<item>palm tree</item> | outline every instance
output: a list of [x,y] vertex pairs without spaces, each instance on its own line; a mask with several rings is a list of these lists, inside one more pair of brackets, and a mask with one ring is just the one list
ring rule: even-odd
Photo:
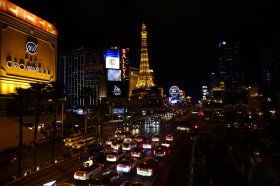
[[85,118],[84,129],[85,127],[84,131],[85,129],[84,134],[87,139],[87,130],[88,114],[88,110],[90,103],[91,98],[93,95],[93,88],[91,87],[82,87],[81,94],[82,92],[82,97],[84,98]]
[[17,154],[18,158],[18,168],[17,177],[21,177],[22,175],[22,157],[23,139],[23,123],[24,111],[24,107],[30,103],[29,99],[30,97],[30,91],[29,89],[17,88],[16,91],[16,93],[12,94],[13,98],[13,102],[16,106],[16,108],[14,107],[12,108],[16,109],[17,107],[18,111],[18,113],[19,119],[18,117],[19,127],[19,135],[18,150]]
[[54,81],[49,84],[48,85],[47,89],[49,98],[53,101],[54,105],[53,119],[52,126],[53,127],[52,134],[52,138],[51,155],[51,162],[54,163],[54,147],[56,132],[57,115],[59,103],[60,99],[64,97],[63,95],[64,91],[64,88],[62,83],[58,81]]
[[96,105],[94,109],[94,113],[96,120],[97,127],[95,128],[97,128],[96,135],[98,137],[98,141],[101,142],[102,142],[101,136],[100,132],[101,132],[100,130],[103,125],[103,121],[104,122],[106,113],[108,113],[108,106],[109,105],[101,103],[103,104],[97,105]]
[[37,143],[37,137],[38,131],[39,119],[41,111],[40,106],[41,108],[41,102],[43,99],[45,95],[46,91],[47,84],[45,83],[30,83],[31,87],[29,88],[33,97],[35,101],[35,110],[36,114],[34,130],[33,143],[33,149],[34,153],[33,156],[33,171],[37,170],[36,169],[37,163],[37,147],[36,149]]

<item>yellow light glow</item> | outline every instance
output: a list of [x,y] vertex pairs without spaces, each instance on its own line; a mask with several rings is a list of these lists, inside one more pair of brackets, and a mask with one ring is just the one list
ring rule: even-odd
[[17,17],[18,15],[18,6],[17,9],[9,8],[9,10],[15,14]]

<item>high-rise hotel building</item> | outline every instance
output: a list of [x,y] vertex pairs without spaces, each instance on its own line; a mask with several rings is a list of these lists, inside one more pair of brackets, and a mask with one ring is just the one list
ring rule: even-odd
[[239,77],[239,50],[239,45],[235,43],[231,42],[223,41],[219,43],[218,50],[218,76],[219,80],[224,82],[225,84],[225,89],[228,90],[236,90],[238,87],[240,82]]
[[83,108],[85,104],[84,98],[82,94],[82,89],[85,87],[90,87],[92,90],[89,101],[90,106],[98,105],[101,101],[102,98],[106,97],[106,90],[105,81],[106,83],[103,61],[102,57],[104,50],[100,49],[92,49],[82,47],[71,50],[71,52],[65,53],[59,57],[59,65],[58,76],[59,80],[63,82],[65,88],[66,102],[66,109],[72,109]]

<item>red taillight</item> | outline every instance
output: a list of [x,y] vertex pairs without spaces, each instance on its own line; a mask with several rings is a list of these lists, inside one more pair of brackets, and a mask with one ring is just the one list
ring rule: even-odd
[[197,129],[199,127],[196,125],[193,127]]
[[152,169],[148,169],[148,172],[152,172],[153,170]]
[[140,169],[141,168],[137,167],[137,171],[140,171]]
[[153,150],[154,154],[156,153],[155,149],[154,152]]

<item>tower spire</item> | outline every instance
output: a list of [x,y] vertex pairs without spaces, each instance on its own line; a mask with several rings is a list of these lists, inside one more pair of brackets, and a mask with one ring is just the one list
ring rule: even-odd
[[142,23],[141,40],[141,54],[140,65],[139,76],[136,84],[136,88],[142,88],[146,89],[155,86],[153,82],[153,78],[150,71],[149,64],[148,56],[147,39],[147,31],[145,23]]

